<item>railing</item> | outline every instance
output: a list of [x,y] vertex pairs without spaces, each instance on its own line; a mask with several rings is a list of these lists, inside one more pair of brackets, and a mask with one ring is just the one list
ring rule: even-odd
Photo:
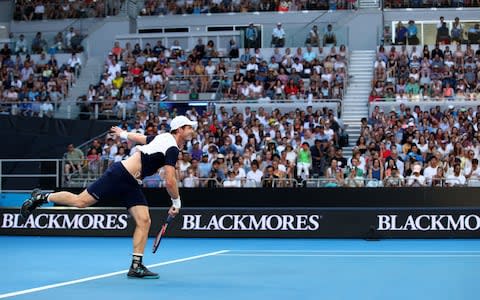
[[[282,111],[290,111],[295,105],[302,106],[311,106],[315,109],[321,109],[325,107],[332,109],[336,115],[341,111],[341,105],[342,101],[339,99],[320,99],[289,101],[291,100],[275,100],[267,102],[256,100],[244,100],[218,99],[218,91],[210,93],[214,96],[208,99],[184,100],[150,101],[145,101],[144,103],[148,110],[157,113],[162,109],[168,109],[174,106],[182,105],[189,106],[203,106],[215,109],[221,106],[236,106],[240,108],[243,106],[249,106],[253,108],[260,106],[267,110],[270,109],[278,108]],[[117,105],[124,102],[115,100],[110,103],[103,101],[64,100],[52,102],[53,108],[53,118],[59,110],[60,105],[65,105],[67,112],[67,118],[71,117],[70,113],[73,106],[82,106],[80,115],[87,119],[114,119],[127,120],[135,115],[137,101],[131,100],[132,108],[129,108],[125,105]],[[22,114],[22,104],[28,104],[30,113],[27,114],[30,116],[47,116],[47,112],[42,112],[40,108],[41,102],[0,101],[0,112],[12,114]],[[112,104],[106,109],[102,109],[103,104]]]
[[320,178],[311,178],[303,180],[300,184],[300,186],[311,188],[342,187],[349,187],[353,188],[358,187],[368,187],[372,188],[391,187],[462,187],[480,187],[480,179],[468,179],[463,183],[460,179],[447,177],[439,178],[426,179],[424,183],[421,182],[411,177],[404,178],[402,177],[390,177],[383,180],[371,179],[360,177],[336,179],[338,178],[327,178],[324,177]]
[[449,109],[449,106],[454,106],[454,109],[467,108],[465,109],[472,108],[475,110],[480,103],[480,99],[477,99],[477,101],[464,101],[456,100],[450,101],[446,100],[436,101],[420,101],[416,102],[390,101],[376,101],[367,103],[368,99],[365,99],[365,103],[369,106],[369,114],[371,114],[377,106],[381,110],[383,110],[386,114],[392,110],[397,111],[401,105],[412,108],[412,110],[414,106],[419,106],[422,111],[439,106],[443,110]]
[[[85,188],[97,179],[109,165],[109,160],[100,160],[97,168],[91,168],[86,159],[78,163],[83,167],[81,172],[76,171],[67,176],[64,172],[66,160],[62,159],[0,159],[0,193],[11,192],[29,192],[35,187],[41,187],[48,190],[52,190],[67,187]],[[338,179],[325,177],[304,179],[300,182],[293,178],[276,178],[264,179],[260,182],[247,179],[238,179],[238,184],[232,184],[236,186],[250,188],[320,188],[349,187],[354,188],[365,187],[369,188],[414,187],[480,187],[480,178],[474,178],[468,179],[464,182],[454,177],[447,177],[426,179],[424,183],[417,182],[411,177],[404,178],[400,177],[389,177],[383,180],[371,179],[360,177]],[[205,188],[224,188],[226,180],[219,181],[215,178],[195,178],[191,186],[184,181],[179,183],[180,187]],[[143,181],[143,186],[149,188],[165,187],[162,176],[156,174],[155,176],[146,177]],[[22,168],[21,164],[28,164]]]
[[[3,192],[30,192],[33,187],[31,185],[32,180],[37,181],[34,179],[46,179],[51,184],[46,184],[50,186],[50,187],[59,188],[61,184],[60,176],[61,172],[61,160],[57,159],[0,159],[0,194]],[[22,172],[21,164],[28,164],[26,172]],[[27,171],[30,169],[38,169],[41,171]],[[4,190],[4,184],[6,184],[10,187]],[[22,182],[24,179],[30,179],[29,182]],[[13,179],[14,183],[9,183],[9,179]]]

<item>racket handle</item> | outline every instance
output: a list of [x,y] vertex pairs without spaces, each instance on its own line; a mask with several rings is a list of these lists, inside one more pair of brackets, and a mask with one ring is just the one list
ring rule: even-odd
[[168,223],[170,223],[175,217],[169,214],[166,221]]

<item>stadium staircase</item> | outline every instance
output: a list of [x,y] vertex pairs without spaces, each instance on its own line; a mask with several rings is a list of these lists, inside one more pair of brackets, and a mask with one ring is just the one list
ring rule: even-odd
[[349,146],[344,148],[344,155],[347,157],[351,155],[351,150],[355,145],[360,133],[361,118],[368,117],[368,99],[371,88],[371,83],[373,76],[373,64],[375,56],[375,50],[357,50],[350,53],[350,63],[349,70],[350,82],[343,100],[342,117],[344,124],[347,125],[347,131],[349,135]]
[[359,8],[364,9],[379,8],[379,0],[358,0],[358,2]]
[[80,112],[80,106],[75,104],[79,97],[86,95],[90,84],[95,84],[99,82],[100,76],[103,69],[103,62],[100,61],[101,58],[94,57],[90,57],[86,62],[83,62],[83,67],[81,71],[80,76],[77,78],[75,86],[71,87],[70,92],[67,98],[69,100],[62,103],[57,112],[55,116],[57,118],[69,118],[73,119],[77,118]]

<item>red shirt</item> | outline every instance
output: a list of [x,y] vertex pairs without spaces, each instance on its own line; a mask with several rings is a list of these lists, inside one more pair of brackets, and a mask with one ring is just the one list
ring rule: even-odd
[[297,86],[293,85],[293,86],[288,85],[285,87],[285,91],[286,95],[295,95],[297,94],[299,90]]

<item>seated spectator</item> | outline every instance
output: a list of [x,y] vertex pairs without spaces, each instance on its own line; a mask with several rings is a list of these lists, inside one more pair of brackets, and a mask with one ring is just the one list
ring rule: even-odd
[[228,171],[227,173],[227,177],[223,182],[223,187],[228,187],[233,188],[231,187],[237,188],[241,187],[241,181],[235,178],[235,173],[232,171]]
[[15,54],[27,54],[27,42],[23,34],[20,34],[19,38],[16,42],[15,40]]
[[390,175],[387,176],[384,181],[384,186],[387,187],[402,187],[404,184],[404,180],[403,175],[401,175],[398,168],[394,165],[393,166],[390,170],[392,170],[391,171]]
[[448,175],[445,182],[446,186],[452,187],[457,186],[465,186],[466,184],[466,179],[464,175],[462,174],[461,173],[461,165],[459,164],[455,164],[453,174]]
[[426,185],[426,181],[424,176],[420,174],[422,167],[420,164],[414,164],[412,168],[412,173],[407,179],[406,184],[407,186],[416,187],[422,187]]
[[67,151],[64,155],[65,164],[64,167],[64,174],[66,181],[70,180],[71,173],[76,172],[78,172],[81,176],[83,172],[84,155],[83,153],[80,149],[76,148],[75,148],[73,144],[69,144],[67,147]]

